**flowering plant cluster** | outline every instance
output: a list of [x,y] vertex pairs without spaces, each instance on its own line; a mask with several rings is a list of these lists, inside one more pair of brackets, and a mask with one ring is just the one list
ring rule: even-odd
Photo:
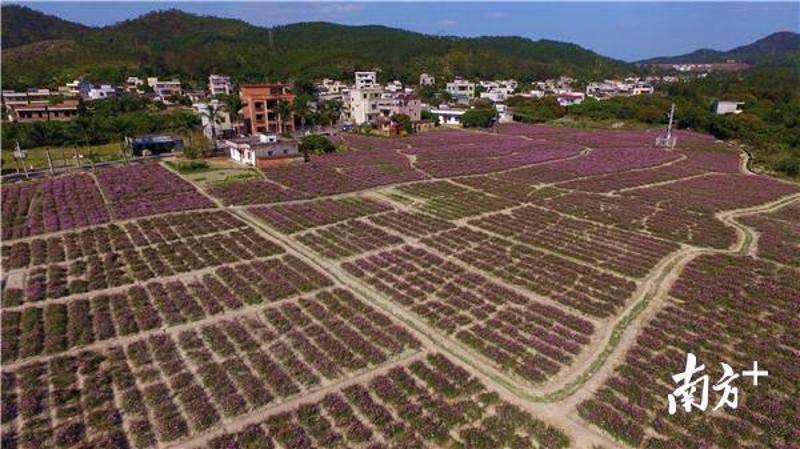
[[589,154],[581,157],[547,164],[523,168],[498,175],[499,178],[524,184],[554,183],[582,177],[595,176],[627,170],[655,166],[675,160],[680,157],[679,153],[639,146],[641,147],[603,148],[593,149]]
[[624,305],[636,289],[636,283],[632,280],[538,250],[529,246],[520,245],[506,239],[492,236],[483,232],[461,227],[421,240],[424,244],[433,248],[448,256],[453,256],[473,267],[494,275],[505,281],[549,298],[587,314],[598,317],[611,316]]
[[379,228],[358,220],[351,220],[322,228],[317,230],[309,231],[298,236],[298,240],[316,252],[330,259],[339,259],[371,251],[385,247],[400,244],[405,241],[400,237],[389,233]]
[[793,202],[771,213],[747,216],[736,218],[742,223],[755,229],[758,233],[757,252],[759,256],[790,266],[800,267],[800,259],[797,246],[800,241],[800,202]]
[[319,226],[326,225],[390,210],[390,206],[385,203],[363,197],[348,197],[340,199],[327,199],[291,204],[252,208],[248,210],[279,231],[289,234]]
[[175,211],[209,208],[214,205],[193,186],[157,163],[142,163],[115,167],[98,171],[96,177],[115,219],[124,219]]
[[448,181],[434,181],[414,184],[398,187],[397,191],[404,195],[424,200],[424,204],[420,206],[422,210],[443,219],[452,220],[471,216],[506,208],[512,206],[513,202],[492,196],[454,184]]
[[423,249],[406,246],[393,250],[383,252],[344,263],[343,267],[352,274],[364,280],[399,304],[414,312],[441,332],[454,338],[482,354],[501,368],[532,382],[540,382],[555,374],[572,360],[589,341],[594,329],[591,323],[554,307],[529,299],[474,272],[470,272]]
[[121,225],[113,224],[67,233],[57,236],[23,241],[2,246],[3,268],[14,269],[46,264],[50,264],[102,255],[111,252],[118,252],[205,235],[218,232],[245,228],[245,223],[224,211],[212,211],[170,215],[131,221]]
[[701,175],[708,172],[700,168],[691,166],[682,161],[670,165],[634,171],[625,171],[559,183],[558,187],[574,190],[597,193],[606,193],[626,189],[646,187],[653,184]]
[[134,286],[120,293],[98,295],[87,298],[70,299],[67,303],[6,309],[2,316],[3,335],[2,356],[6,362],[44,354],[53,354],[98,341],[140,333],[166,325],[173,326],[197,321],[251,304],[276,301],[331,285],[329,280],[295,257],[286,256],[281,258],[262,260],[230,267],[217,268],[216,273],[225,283],[209,273],[199,280],[190,281],[151,282],[142,286]]
[[[635,447],[721,447],[730,446],[791,447],[800,433],[796,418],[795,398],[798,374],[794,353],[800,344],[797,332],[797,271],[770,262],[742,256],[703,255],[689,263],[672,289],[667,304],[642,331],[621,365],[592,398],[580,404],[578,409],[581,417]],[[684,370],[686,351],[692,351],[710,368],[709,373],[714,379],[722,375],[721,362],[757,359],[760,366],[769,367],[769,377],[740,397],[737,409],[723,408],[712,414],[684,415],[669,415],[665,403],[673,388],[671,374]],[[718,425],[722,419],[731,425]],[[754,307],[760,312],[754,315]]]
[[408,235],[414,237],[422,237],[453,228],[455,226],[449,222],[423,213],[410,211],[392,211],[369,216],[368,220],[374,224],[391,230],[404,235]]
[[501,213],[487,216],[469,223],[495,234],[504,236],[518,242],[538,247],[584,261],[596,267],[607,268],[627,276],[639,278],[646,276],[665,256],[678,249],[677,244],[637,233],[611,228],[590,222],[575,219],[549,210],[531,206],[527,206],[508,213]]
[[[264,308],[260,312],[236,319],[219,320],[204,326],[173,333],[157,333],[106,349],[81,351],[78,355],[55,356],[48,363],[34,362],[3,372],[3,423],[17,424],[8,429],[18,429],[20,439],[33,447],[70,447],[114,435],[115,444],[102,447],[149,447],[159,442],[168,442],[213,429],[223,419],[262,409],[278,398],[288,398],[329,381],[336,381],[349,373],[387,361],[391,357],[419,349],[420,343],[406,331],[369,305],[360,301],[347,291],[338,289],[321,293],[316,296]],[[180,283],[173,285],[151,284],[141,292],[150,296],[169,295],[171,301],[188,293]],[[46,321],[58,321],[63,310],[51,313],[50,308],[66,306],[54,303],[45,311]],[[124,430],[123,420],[131,424],[129,432]],[[180,305],[180,314],[190,310]],[[46,340],[45,347],[55,344]]]
[[311,196],[325,195],[357,191],[379,186],[425,179],[425,175],[412,167],[407,157],[393,151],[374,150],[370,151],[354,151],[346,153],[327,155],[317,158],[303,165],[266,169],[265,174],[267,178],[293,190],[303,192]]
[[263,422],[250,425],[242,430],[213,438],[208,444],[207,449],[243,449],[253,447],[272,447],[276,442],[283,447],[299,448],[334,447],[363,447],[371,449],[385,449],[391,447],[464,447],[487,449],[502,447],[562,449],[569,445],[568,438],[561,432],[517,407],[502,401],[496,393],[489,392],[478,380],[440,354],[432,354],[421,360],[392,368],[385,374],[375,376],[367,382],[353,385],[328,394],[318,401],[300,404],[290,410],[270,416]]
[[2,187],[2,234],[3,240],[15,239],[34,235],[105,223],[109,221],[109,213],[92,176],[88,174],[78,174],[74,175],[54,177],[39,181],[13,183]]

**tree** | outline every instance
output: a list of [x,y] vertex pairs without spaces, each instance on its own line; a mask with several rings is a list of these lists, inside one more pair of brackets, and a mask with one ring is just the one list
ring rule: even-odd
[[305,155],[312,154],[319,154],[332,153],[336,151],[335,145],[326,137],[322,135],[311,135],[303,137],[303,138],[299,146],[300,151]]
[[278,129],[281,133],[285,132],[283,124],[283,118],[291,116],[293,109],[293,105],[285,100],[279,100],[277,105],[278,117]]
[[305,133],[305,125],[306,121],[311,115],[311,110],[310,105],[311,97],[306,94],[302,94],[295,97],[294,102],[292,106],[294,113],[300,120],[301,124],[301,130]]
[[496,113],[494,109],[471,109],[466,111],[462,117],[462,125],[467,128],[472,127],[484,127],[482,128],[490,127],[495,117]]
[[199,111],[199,116],[207,119],[211,130],[211,143],[213,148],[216,149],[217,145],[217,140],[216,125],[225,122],[225,117],[224,113],[227,112],[227,107],[224,103],[208,102],[207,105],[207,109]]
[[394,114],[389,118],[394,122],[398,124],[400,128],[400,130],[405,132],[410,135],[413,131],[413,126],[411,120],[409,116],[405,114]]

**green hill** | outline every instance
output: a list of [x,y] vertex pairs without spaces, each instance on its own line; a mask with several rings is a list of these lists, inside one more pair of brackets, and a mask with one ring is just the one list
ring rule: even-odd
[[[637,69],[629,64],[602,56],[573,44],[544,40],[535,41],[519,37],[489,37],[467,38],[433,36],[381,26],[348,26],[321,22],[303,23],[267,28],[254,26],[242,21],[195,15],[176,10],[152,13],[107,27],[91,28],[72,37],[68,33],[50,37],[60,42],[31,51],[32,39],[17,41],[24,45],[4,50],[2,71],[4,88],[28,85],[55,85],[82,75],[116,82],[133,75],[174,75],[204,83],[208,73],[217,71],[231,75],[238,81],[277,80],[300,76],[312,78],[327,77],[348,78],[358,69],[380,68],[382,79],[397,78],[414,82],[422,71],[441,76],[512,77],[523,80],[538,79],[566,74],[581,77],[597,77],[626,74]],[[35,35],[34,30],[50,27],[48,17],[27,8],[3,6],[3,35]],[[25,20],[14,19],[21,11],[27,15]],[[39,15],[44,26],[31,16],[31,12]]]
[[713,63],[720,63],[732,60],[759,65],[773,65],[791,62],[796,63],[800,61],[800,33],[785,31],[771,34],[752,43],[726,51],[721,51],[709,49],[701,49],[682,55],[670,57],[658,57],[639,61],[644,64]]
[[83,25],[67,21],[57,17],[45,14],[23,6],[15,5],[2,6],[2,48],[5,49],[43,41],[71,39],[79,38],[88,32],[91,28]]

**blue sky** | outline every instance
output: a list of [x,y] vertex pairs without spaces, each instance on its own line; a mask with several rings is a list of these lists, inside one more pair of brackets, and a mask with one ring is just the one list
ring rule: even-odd
[[542,38],[572,42],[605,55],[629,61],[656,56],[681,54],[700,48],[728,49],[751,42],[776,31],[800,29],[800,2],[598,2],[537,2],[533,3],[477,2],[361,2],[357,3],[319,2],[272,3],[262,2],[16,2],[69,20],[91,25],[107,25],[159,9],[176,8],[195,13],[242,19],[253,24],[266,26],[307,21],[328,21],[351,25],[379,24],[427,33],[466,36],[489,35],[518,35],[536,39]]

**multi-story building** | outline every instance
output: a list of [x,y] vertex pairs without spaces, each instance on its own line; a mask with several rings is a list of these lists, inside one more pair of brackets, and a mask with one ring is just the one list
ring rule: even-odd
[[348,90],[348,86],[344,83],[338,80],[326,79],[315,86],[317,97],[320,101],[343,100],[344,93]]
[[380,114],[378,106],[382,96],[382,89],[378,86],[372,86],[374,87],[357,88],[349,90],[349,113],[351,122],[358,125],[371,122],[377,118]]
[[14,107],[29,104],[27,92],[17,92],[13,90],[2,90],[2,98],[3,104],[9,107]]
[[137,77],[127,77],[125,88],[127,92],[132,93],[141,93],[141,88],[144,84],[143,80]]
[[419,81],[419,85],[422,86],[431,86],[435,84],[435,77],[427,74],[428,73],[422,73],[420,76]]
[[362,71],[358,72],[355,72],[355,89],[369,88],[377,86],[377,73],[374,71]]
[[182,95],[183,92],[180,80],[175,79],[167,81],[162,81],[155,77],[149,77],[147,80],[147,84],[152,88],[157,97],[164,101],[170,97],[176,95]]
[[12,110],[10,116],[11,120],[23,123],[27,122],[48,121],[66,121],[74,119],[78,116],[78,103],[74,101],[53,104],[31,104],[15,106]]
[[460,77],[456,77],[453,81],[446,84],[446,91],[455,99],[461,102],[468,101],[475,97],[475,83],[470,82]]
[[245,105],[243,111],[246,131],[250,134],[261,133],[279,133],[294,132],[294,114],[290,111],[285,117],[280,114],[279,102],[284,101],[290,103],[294,101],[295,96],[289,92],[289,85],[280,83],[270,84],[246,84],[241,86],[239,93],[242,100]]
[[227,95],[231,94],[232,90],[232,86],[230,77],[222,75],[214,74],[209,75],[209,92],[211,96],[218,95],[222,94]]
[[394,115],[399,114],[403,114],[408,116],[412,122],[415,122],[421,120],[421,101],[416,97],[412,95],[401,94],[390,98],[383,98],[378,101],[378,109],[381,115],[387,118],[390,118]]
[[200,117],[203,128],[203,131],[207,138],[225,138],[230,137],[235,134],[229,111],[225,109],[220,101],[215,98],[207,102],[198,102],[192,104],[192,108]]

